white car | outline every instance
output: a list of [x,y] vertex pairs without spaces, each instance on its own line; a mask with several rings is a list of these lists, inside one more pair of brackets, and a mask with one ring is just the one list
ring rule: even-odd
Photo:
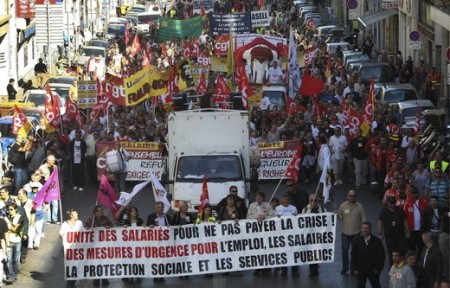
[[[42,89],[34,89],[30,90],[27,90],[23,96],[21,101],[19,102],[28,103],[34,103],[36,107],[37,107],[43,111],[45,107],[45,104],[46,90]],[[56,92],[51,91],[53,92],[51,93],[58,99],[61,116],[65,114],[65,99],[64,99]]]
[[419,120],[420,128],[419,130],[424,128],[426,120],[423,116],[423,111],[430,109],[435,109],[434,104],[430,100],[424,99],[414,100],[404,101],[397,103],[399,105],[400,111],[403,117],[403,122],[401,127],[402,133],[406,134],[409,129],[414,128],[416,118],[416,114],[419,114]]

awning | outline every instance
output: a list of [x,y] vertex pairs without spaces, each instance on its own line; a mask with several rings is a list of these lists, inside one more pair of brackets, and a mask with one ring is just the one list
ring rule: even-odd
[[387,9],[380,12],[362,17],[358,17],[358,20],[362,27],[362,28],[366,28],[370,25],[378,22],[394,15],[398,13],[398,9]]
[[9,19],[12,17],[9,15],[5,15],[7,16],[0,16],[0,37],[3,37],[9,30]]

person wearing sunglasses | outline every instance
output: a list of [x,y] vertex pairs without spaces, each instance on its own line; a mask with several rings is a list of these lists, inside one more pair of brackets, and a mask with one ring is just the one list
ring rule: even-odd
[[352,263],[349,263],[349,251],[351,245],[353,251],[353,242],[356,237],[360,235],[362,224],[366,221],[366,217],[365,210],[362,204],[356,201],[357,194],[355,190],[350,190],[347,194],[347,201],[343,202],[340,206],[337,212],[338,214],[338,218],[343,220],[341,235],[342,243],[342,266],[341,275],[346,274],[349,269],[349,264],[350,264],[350,271],[354,270]]
[[20,263],[21,247],[22,237],[25,221],[26,216],[23,216],[17,213],[17,209],[18,205],[14,203],[9,203],[6,207],[9,216],[5,219],[8,225],[8,229],[9,245],[7,248],[7,276],[6,283],[12,284],[12,283],[17,281],[17,276],[20,272]]

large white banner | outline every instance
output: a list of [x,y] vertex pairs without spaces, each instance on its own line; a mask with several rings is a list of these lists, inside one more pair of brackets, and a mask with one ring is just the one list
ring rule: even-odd
[[250,220],[232,221],[225,221],[221,223],[205,223],[193,225],[149,228],[134,227],[109,229],[99,228],[65,233],[64,238],[65,276],[68,280],[104,278],[151,277],[167,277],[248,270],[319,263],[330,263],[334,261],[336,230],[336,216],[331,212],[321,214],[306,214],[288,217],[276,217],[263,221]]

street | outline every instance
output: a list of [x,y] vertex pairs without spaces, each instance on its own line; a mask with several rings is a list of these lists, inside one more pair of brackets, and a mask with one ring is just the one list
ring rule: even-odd
[[[321,264],[319,269],[320,275],[314,278],[308,278],[308,266],[300,266],[300,277],[294,279],[288,272],[288,277],[284,278],[279,275],[263,276],[253,276],[253,270],[243,271],[242,276],[232,274],[225,276],[216,273],[212,279],[202,276],[192,276],[187,279],[181,279],[177,277],[168,278],[163,282],[154,282],[150,279],[142,279],[142,283],[130,283],[117,279],[111,279],[109,287],[148,287],[152,285],[158,287],[181,287],[188,288],[206,286],[215,288],[230,287],[292,287],[296,286],[305,287],[355,287],[357,277],[349,275],[340,275],[341,265],[341,249],[340,225],[338,221],[335,256],[333,264]],[[51,288],[65,287],[62,241],[58,235],[60,225],[48,224],[46,232],[40,250],[29,252],[26,264],[22,264],[22,269],[17,282],[10,287]],[[90,215],[95,204],[97,188],[90,184],[83,192],[73,191],[68,184],[62,200],[63,211],[73,208],[79,211],[80,219],[84,222]],[[373,226],[372,232],[376,235],[376,221],[381,205],[377,197],[367,188],[359,193],[358,201],[364,205],[367,217]],[[154,198],[149,185],[142,190],[132,202],[140,210],[140,216],[144,219],[153,211]],[[352,187],[347,183],[343,185],[333,186],[331,190],[336,200],[335,207],[345,200],[347,191]],[[277,182],[260,183],[260,191],[264,191],[268,199],[276,187]],[[305,184],[298,184],[310,194],[314,193],[316,188],[316,182]],[[387,268],[386,264],[380,278],[382,287],[388,287]],[[94,287],[92,279],[77,281],[77,287]],[[278,198],[285,193],[285,185],[281,185],[275,196]],[[132,191],[130,182],[128,191]],[[107,210],[105,215],[111,215]],[[223,191],[225,196],[228,191]],[[254,200],[254,195],[249,197]]]

